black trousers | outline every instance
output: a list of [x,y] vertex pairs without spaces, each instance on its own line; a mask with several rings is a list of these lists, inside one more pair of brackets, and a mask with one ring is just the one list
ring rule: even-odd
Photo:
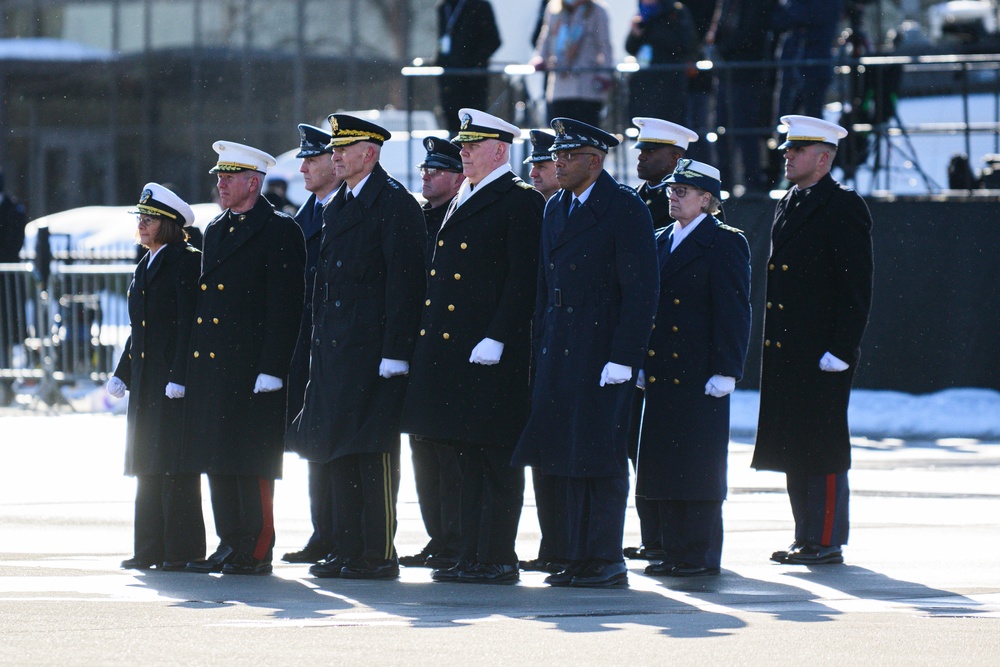
[[795,541],[826,546],[841,546],[847,543],[849,531],[849,490],[847,472],[832,474],[816,474],[786,473],[786,484],[795,523]]
[[433,554],[457,555],[460,550],[461,473],[456,449],[444,441],[412,435],[409,439],[419,507],[425,528],[430,538],[427,548]]
[[[634,493],[635,506],[640,522],[640,533],[641,545],[649,549],[662,550],[663,539],[661,532],[661,525],[658,504]],[[628,438],[628,454],[634,472],[636,469],[638,449],[641,431],[641,422],[644,403],[644,391],[636,391],[634,396]]]
[[657,500],[652,502],[657,505],[665,554],[663,561],[674,564],[698,567],[716,568],[720,567],[723,536],[722,501],[687,501]]
[[610,477],[588,478],[558,477],[565,486],[569,529],[569,556],[572,561],[602,560],[609,562],[623,562],[622,544],[626,509],[629,487],[628,477]]
[[519,563],[515,548],[516,535],[523,503],[524,483],[524,469],[510,466],[511,452],[505,448],[468,443],[456,444],[462,476],[461,501],[461,559],[475,563],[513,565]]
[[315,548],[322,550],[328,554],[336,553],[337,535],[337,525],[335,507],[335,499],[332,464],[309,462],[308,467],[308,485],[310,504],[310,512],[313,528],[313,532],[308,541],[306,547],[310,549]]
[[335,505],[338,529],[337,554],[348,560],[364,559],[375,562],[395,559],[394,538],[397,526],[396,506],[400,477],[400,453],[398,445],[393,452],[349,455],[335,459],[332,463],[336,501]]
[[134,554],[137,559],[150,563],[196,561],[204,558],[206,550],[205,526],[202,512],[200,475],[157,475],[138,475],[135,501]]
[[260,561],[271,562],[275,537],[273,515],[273,502],[274,480],[256,476],[208,474],[216,530],[222,545],[232,547],[237,555],[248,555]]
[[569,560],[569,539],[565,484],[559,478],[544,474],[533,467],[532,478],[541,537],[538,554],[539,560],[564,562]]

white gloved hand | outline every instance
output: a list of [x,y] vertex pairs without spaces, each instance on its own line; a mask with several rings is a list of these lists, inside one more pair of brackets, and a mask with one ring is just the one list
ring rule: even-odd
[[485,338],[476,345],[472,351],[469,362],[484,365],[494,365],[499,363],[505,344],[490,338]]
[[608,362],[605,366],[602,371],[600,382],[600,386],[619,384],[623,383],[631,379],[632,375],[632,371],[631,367],[624,366],[613,362]]
[[829,352],[826,352],[820,360],[819,365],[820,370],[827,372],[841,372],[847,370],[850,365],[836,357]]
[[395,376],[408,374],[409,366],[408,361],[383,358],[380,363],[379,370],[379,375],[383,378],[390,378]]
[[185,394],[185,386],[171,382],[166,385],[165,394],[168,398],[173,399],[184,398]]
[[708,381],[705,387],[705,394],[713,397],[720,398],[724,397],[730,394],[734,391],[736,381],[734,377],[717,375],[713,375]]
[[255,384],[254,393],[266,393],[280,390],[283,386],[283,381],[279,378],[262,373],[258,375]]
[[640,369],[637,374],[637,378],[636,385],[637,388],[644,391],[646,385],[645,378],[644,370]]
[[125,396],[127,388],[124,382],[115,376],[111,376],[106,385],[107,392],[112,396],[116,398],[121,398]]

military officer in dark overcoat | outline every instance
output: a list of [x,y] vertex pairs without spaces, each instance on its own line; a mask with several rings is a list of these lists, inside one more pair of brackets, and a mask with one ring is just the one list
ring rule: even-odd
[[335,556],[309,568],[314,576],[377,579],[398,577],[399,566],[394,544],[400,459],[400,416],[423,299],[426,234],[420,208],[414,197],[379,165],[382,144],[392,135],[379,125],[345,114],[330,115],[334,168],[344,182],[324,213],[324,228],[316,279],[309,377],[303,409],[289,431],[289,442],[309,461],[330,466],[336,500],[337,550]]
[[523,498],[524,471],[510,466],[510,456],[529,413],[530,334],[543,197],[511,172],[508,153],[519,128],[496,117],[474,109],[461,109],[462,127],[455,140],[459,144],[466,177],[435,239],[427,280],[427,293],[404,412],[404,432],[448,440],[458,449],[462,475],[461,502],[462,551],[458,565],[433,572],[436,581],[501,583],[518,580],[518,561],[514,546]]
[[849,494],[847,474],[852,462],[847,415],[850,391],[871,306],[873,274],[872,219],[864,200],[854,191],[835,182],[829,174],[840,141],[848,132],[836,124],[806,116],[785,116],[780,120],[787,129],[787,139],[779,148],[785,152],[785,177],[794,185],[777,205],[771,236],[771,254],[768,260],[758,429],[752,467],[784,472],[795,525],[794,544],[771,555],[773,560],[784,563],[813,564],[843,563],[842,546],[847,542],[849,527]]
[[302,232],[289,215],[277,212],[260,194],[264,175],[275,159],[260,149],[220,140],[212,146],[220,157],[211,172],[216,174],[222,212],[206,229],[197,303],[188,359],[184,452],[184,469],[208,474],[219,547],[206,561],[188,563],[188,570],[232,574],[269,574],[274,540],[273,515],[273,481],[280,476],[284,442],[286,398],[285,383],[301,320],[304,285],[305,247]]
[[[460,498],[461,476],[457,452],[447,441],[410,434],[409,441],[419,507],[424,525],[430,540],[418,554],[400,557],[400,564],[410,566],[424,566],[436,569],[452,567],[457,563],[460,550]],[[421,175],[421,193],[426,201],[422,208],[428,236],[429,258],[434,240],[452,201],[464,181],[463,169],[459,146],[445,139],[427,136],[423,142],[426,152],[424,160],[417,165]]]
[[529,132],[532,150],[522,163],[530,165],[529,177],[535,189],[539,191],[547,201],[560,189],[555,173],[555,166],[549,150],[554,140],[554,136],[550,130],[533,129]]
[[750,335],[750,249],[741,232],[720,222],[714,216],[721,204],[721,178],[716,167],[683,158],[667,181],[672,225],[657,231],[657,250],[660,266],[659,304],[645,364],[644,406],[637,460],[636,496],[656,505],[662,539],[662,561],[647,566],[645,573],[658,576],[698,576],[719,573],[723,535],[722,506],[727,493],[727,465],[729,434],[729,395],[742,375]]
[[[320,246],[323,217],[323,206],[330,200],[342,181],[336,176],[333,165],[329,133],[308,124],[299,124],[300,150],[295,157],[303,159],[299,170],[303,175],[304,186],[310,194],[293,218],[302,229],[306,244],[305,297],[297,342],[289,371],[286,422],[288,426],[301,410],[308,374],[312,324],[312,298]],[[303,550],[284,554],[281,560],[294,563],[314,563],[325,558],[335,550],[336,536],[333,505],[333,488],[329,470],[319,464],[309,463],[308,468],[310,510],[313,532]]]
[[557,135],[552,147],[562,191],[546,203],[533,331],[536,364],[533,383],[531,415],[518,444],[512,462],[537,468],[544,474],[558,477],[565,490],[570,566],[546,579],[548,584],[593,587],[621,585],[628,581],[621,546],[629,485],[627,436],[637,373],[642,364],[654,318],[658,290],[657,265],[652,224],[648,209],[631,188],[617,183],[603,168],[607,152],[620,140],[598,128],[570,119],[557,117],[551,124]]
[[187,243],[185,228],[195,222],[192,208],[168,188],[156,183],[145,184],[137,208],[138,220],[137,241],[148,250],[137,266],[127,292],[131,332],[113,376],[108,381],[108,392],[118,397],[130,390],[127,412],[125,474],[136,477],[136,486],[133,557],[121,563],[124,568],[182,570],[187,562],[204,558],[206,546],[202,512],[200,475],[181,472],[179,459],[182,437],[186,366],[202,255]]
[[[661,119],[645,117],[634,117],[631,122],[640,130],[636,142],[631,148],[638,150],[636,169],[637,176],[643,181],[637,192],[649,208],[655,230],[663,229],[674,221],[670,215],[665,179],[673,173],[679,159],[683,157],[690,143],[698,140],[698,134],[683,126]],[[628,558],[654,560],[662,558],[662,542],[657,504],[641,496],[635,495],[635,507],[640,520],[641,545],[637,547],[626,547],[623,554]],[[635,468],[642,413],[644,378],[641,371],[638,384],[640,388],[635,397],[629,436],[629,458]]]

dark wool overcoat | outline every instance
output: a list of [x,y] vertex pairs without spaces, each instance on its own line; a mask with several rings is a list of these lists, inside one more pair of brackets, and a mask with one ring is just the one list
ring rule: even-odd
[[[427,278],[427,290],[411,371],[403,418],[403,430],[408,433],[447,440],[513,448],[529,413],[529,373],[531,316],[534,305],[540,229],[544,199],[540,193],[510,172],[476,189],[473,195],[449,215],[435,237]],[[505,344],[500,361],[497,365],[472,364],[469,360],[474,346],[487,337]]]
[[344,184],[324,211],[324,229],[313,298],[314,309],[309,374],[303,410],[288,432],[289,447],[310,461],[324,463],[350,454],[397,452],[400,445],[399,419],[407,383],[405,374],[385,379],[378,374],[381,359],[411,360],[423,302],[426,234],[422,211],[413,196],[378,164],[355,199],[343,204],[347,188]]
[[288,370],[299,329],[303,304],[305,249],[302,232],[289,215],[278,212],[262,197],[247,213],[237,214],[227,209],[208,225],[205,234],[202,269],[198,287],[198,299],[189,347],[184,446],[184,465],[188,471],[225,475],[247,475],[273,479],[280,476],[285,426],[286,390],[254,394],[255,381],[260,373],[287,380]]
[[730,396],[716,398],[705,394],[705,385],[714,374],[741,379],[749,341],[751,323],[750,292],[750,249],[741,232],[709,216],[701,220],[674,251],[670,252],[676,223],[659,232],[657,239],[660,273],[659,304],[645,364],[644,408],[638,454],[636,493],[650,499],[693,501],[720,501],[726,499]]
[[148,253],[139,261],[127,293],[131,332],[114,373],[129,389],[127,413],[125,475],[153,475],[179,472],[185,399],[170,399],[165,396],[166,385],[171,382],[184,386],[190,334],[201,262],[201,253],[186,243],[180,242],[160,248],[150,271]]
[[[514,465],[529,465],[545,474],[575,477],[628,477],[627,438],[636,374],[644,359],[656,308],[658,289],[658,271],[653,227],[648,209],[632,188],[619,184],[606,172],[602,172],[585,203],[566,218],[572,194],[564,190],[549,199],[543,226],[534,326],[535,371],[530,418],[513,456]],[[601,373],[608,361],[633,368],[633,379],[620,384],[600,386]]]
[[[772,250],[768,262],[758,430],[752,467],[760,469],[811,474],[830,474],[849,470],[851,461],[847,412],[852,380],[860,357],[860,348],[871,305],[873,276],[872,219],[864,200],[853,190],[843,187],[828,175],[802,195],[800,203],[790,206],[791,192],[777,206],[772,233]],[[848,370],[837,373],[820,371],[818,362],[827,351],[851,366]]]

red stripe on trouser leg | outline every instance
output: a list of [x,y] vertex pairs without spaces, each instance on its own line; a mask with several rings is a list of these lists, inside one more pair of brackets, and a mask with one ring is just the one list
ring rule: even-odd
[[830,546],[832,539],[836,510],[837,496],[836,474],[828,474],[826,477],[826,488],[823,527],[821,546]]
[[253,553],[253,557],[258,560],[263,560],[267,554],[271,547],[274,536],[273,513],[273,500],[270,480],[258,477],[258,481],[260,493],[262,520],[262,528],[257,540],[257,543]]

